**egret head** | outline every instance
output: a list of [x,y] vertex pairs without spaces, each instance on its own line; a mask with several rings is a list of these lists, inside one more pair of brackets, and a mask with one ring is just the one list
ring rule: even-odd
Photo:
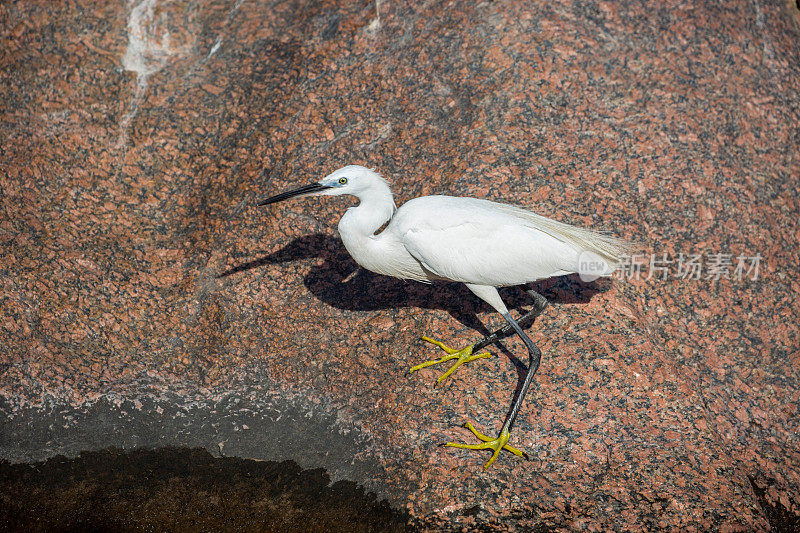
[[267,198],[257,205],[261,206],[271,204],[294,197],[301,197],[321,195],[335,196],[347,194],[360,197],[369,191],[376,188],[388,188],[386,181],[376,172],[365,167],[354,165],[349,165],[335,171],[317,182]]

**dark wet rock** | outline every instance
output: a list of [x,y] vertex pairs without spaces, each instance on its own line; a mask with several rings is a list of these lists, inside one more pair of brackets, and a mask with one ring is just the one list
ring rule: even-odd
[[82,453],[75,460],[59,456],[44,462],[25,464],[0,463],[0,529],[7,531],[310,531],[374,532],[406,531],[406,517],[352,482],[341,481],[332,484],[324,469],[304,470],[292,461],[277,462],[213,457],[205,450],[193,449],[163,448],[156,450],[139,450],[124,452],[118,449]]

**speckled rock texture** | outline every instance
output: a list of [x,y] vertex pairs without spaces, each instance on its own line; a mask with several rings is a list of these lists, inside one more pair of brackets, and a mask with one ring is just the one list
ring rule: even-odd
[[[636,2],[632,1],[367,2],[226,0],[38,1],[0,3],[0,366],[0,455],[14,463],[109,446],[201,445],[218,454],[298,462],[362,484],[410,513],[412,525],[429,529],[766,530],[776,511],[790,521],[800,515],[800,330],[799,273],[800,16],[794,3],[774,0]],[[392,180],[398,203],[426,193],[469,195],[520,204],[557,219],[597,228],[642,243],[643,273],[588,285],[568,277],[535,285],[553,303],[529,330],[545,357],[510,441],[529,452],[530,462],[505,453],[489,471],[482,470],[487,455],[437,447],[442,442],[471,437],[459,424],[469,420],[488,434],[498,431],[527,361],[524,345],[514,337],[493,350],[497,357],[467,365],[439,389],[431,386],[440,369],[408,374],[409,366],[440,354],[418,339],[424,333],[461,347],[502,320],[461,285],[422,286],[360,271],[337,238],[336,221],[353,199],[307,199],[256,209],[257,200],[353,163],[375,167]],[[680,254],[703,254],[701,279],[678,276]],[[733,276],[738,256],[761,256],[759,275]],[[717,277],[709,267],[715,254],[730,254],[732,266]],[[503,293],[518,313],[530,304],[524,293],[511,288]]]

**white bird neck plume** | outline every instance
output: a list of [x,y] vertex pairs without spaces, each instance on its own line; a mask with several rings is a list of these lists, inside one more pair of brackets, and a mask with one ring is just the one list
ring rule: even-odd
[[365,189],[358,191],[359,205],[348,208],[338,224],[338,230],[345,247],[356,262],[368,269],[381,273],[385,273],[380,266],[381,260],[389,250],[385,249],[384,244],[379,236],[375,234],[383,225],[391,219],[396,209],[392,193],[388,185],[382,180],[376,180]]

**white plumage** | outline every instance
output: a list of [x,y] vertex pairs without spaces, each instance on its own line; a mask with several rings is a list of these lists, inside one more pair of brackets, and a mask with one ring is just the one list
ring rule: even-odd
[[[376,172],[360,166],[348,166],[335,171],[318,182],[264,200],[260,205],[266,205],[293,197],[315,195],[354,195],[361,201],[357,206],[349,208],[339,222],[338,228],[345,247],[359,265],[374,272],[399,278],[429,282],[441,279],[465,283],[469,289],[497,310],[525,343],[530,355],[529,371],[497,439],[491,439],[479,432],[470,423],[465,426],[483,443],[475,445],[450,443],[446,446],[471,449],[490,449],[494,452],[485,469],[493,463],[502,449],[524,457],[523,452],[508,445],[511,429],[541,359],[541,353],[510,314],[498,293],[497,287],[515,285],[559,275],[579,273],[584,279],[610,275],[628,250],[628,245],[621,240],[593,231],[555,221],[515,206],[474,198],[443,196],[429,196],[413,199],[397,210],[388,183]],[[435,340],[422,337],[448,352],[442,358],[422,363],[411,368],[411,372],[448,361],[456,362],[437,382],[441,382],[464,363],[488,357],[489,353],[472,353],[498,340],[504,331],[498,330],[477,343],[456,351]],[[538,304],[525,317],[534,317],[544,309],[547,300],[532,292]]]
[[[496,287],[517,285],[550,277],[573,273],[596,277],[611,274],[627,249],[624,242],[600,233],[555,221],[515,206],[467,197],[429,196],[412,199],[396,210],[391,191],[386,181],[373,171],[359,166],[348,166],[334,172],[319,182],[323,188],[315,194],[332,195],[350,194],[359,197],[359,205],[348,209],[338,226],[344,245],[359,265],[374,272],[400,278],[428,282],[440,279],[462,282],[501,313],[508,311],[497,294]],[[388,221],[385,230],[376,233]]]

